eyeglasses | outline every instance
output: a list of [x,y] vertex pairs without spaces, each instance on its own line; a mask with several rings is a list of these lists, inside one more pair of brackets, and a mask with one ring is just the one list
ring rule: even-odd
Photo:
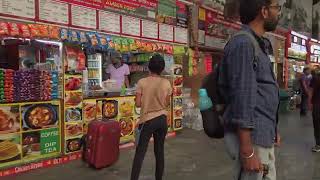
[[281,11],[282,7],[281,5],[271,5],[267,7],[272,8],[274,8],[278,10],[279,11]]

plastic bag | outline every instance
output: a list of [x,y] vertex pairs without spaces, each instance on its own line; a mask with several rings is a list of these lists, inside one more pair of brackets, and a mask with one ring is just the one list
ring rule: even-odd
[[12,36],[19,36],[20,34],[20,32],[18,24],[14,23],[8,23],[9,29],[9,35]]

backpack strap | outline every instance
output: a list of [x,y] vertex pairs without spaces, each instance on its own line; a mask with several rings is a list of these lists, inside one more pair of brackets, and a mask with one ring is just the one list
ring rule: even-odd
[[260,45],[259,45],[257,40],[253,35],[252,33],[242,30],[240,31],[235,34],[234,34],[232,38],[234,38],[238,36],[242,36],[243,35],[248,37],[253,45],[254,49],[254,53],[255,57],[259,56],[259,55],[262,51]]
[[234,34],[232,38],[234,38],[238,36],[247,36],[250,40],[250,41],[252,44],[254,48],[254,52],[253,67],[255,71],[256,71],[258,64],[258,57],[261,52],[262,54],[262,50],[257,40],[253,35],[252,33],[242,30]]

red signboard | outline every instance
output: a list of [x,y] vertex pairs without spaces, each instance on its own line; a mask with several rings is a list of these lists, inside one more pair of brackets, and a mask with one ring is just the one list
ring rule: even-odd
[[141,7],[153,9],[157,7],[158,1],[159,0],[103,0],[104,2],[104,7],[109,7],[118,9],[129,10],[133,11],[138,8]]
[[72,4],[87,6],[88,7],[102,9],[104,6],[104,1],[106,0],[59,0],[65,2]]

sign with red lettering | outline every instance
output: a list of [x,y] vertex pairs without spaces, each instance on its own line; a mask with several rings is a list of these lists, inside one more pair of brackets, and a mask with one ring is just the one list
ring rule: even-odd
[[102,9],[104,5],[104,3],[102,3],[106,0],[59,0],[65,2],[72,4],[80,5],[93,8]]

